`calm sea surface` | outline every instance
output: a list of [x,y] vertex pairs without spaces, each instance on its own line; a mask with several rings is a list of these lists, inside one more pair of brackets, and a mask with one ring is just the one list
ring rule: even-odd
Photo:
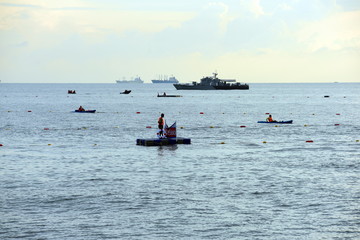
[[[11,84],[1,83],[0,88],[0,233],[0,239],[201,239],[360,239],[360,83],[301,84],[250,84],[250,91],[176,91],[172,84]],[[193,139],[191,145],[152,147],[136,146],[136,138],[155,138],[157,119],[162,111],[168,124],[177,123],[179,136]],[[266,113],[271,113],[276,120],[294,120],[292,125],[257,124],[257,120],[266,120]],[[95,114],[72,113],[81,105],[86,109],[97,109]],[[157,92],[170,94],[181,94],[182,98],[156,98]],[[120,95],[126,89],[132,89],[131,95]],[[78,91],[76,95],[67,95],[69,89]]]

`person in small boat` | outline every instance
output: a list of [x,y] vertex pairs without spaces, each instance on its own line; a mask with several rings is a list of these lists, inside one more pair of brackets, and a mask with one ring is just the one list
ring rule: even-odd
[[166,93],[164,91],[163,96],[166,96]]
[[265,120],[268,122],[275,122],[277,121],[272,119],[272,115],[268,115],[270,116]]
[[158,119],[158,128],[160,129],[159,136],[162,137],[164,136],[164,132],[163,130],[165,123],[164,114],[162,113],[160,117]]
[[85,111],[85,110],[81,105],[78,110],[79,111]]

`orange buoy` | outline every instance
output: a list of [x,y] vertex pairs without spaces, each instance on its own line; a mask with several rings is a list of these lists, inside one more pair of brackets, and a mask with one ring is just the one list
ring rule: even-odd
[[200,112],[200,114],[204,114],[204,112]]
[[309,143],[313,143],[313,140],[308,140],[305,142]]
[[338,115],[340,115],[340,113],[335,114]]
[[243,125],[241,126],[239,127],[241,128],[243,128],[247,127]]
[[150,126],[146,126],[146,128],[153,128]]
[[33,112],[30,110],[28,110],[28,112]]
[[0,144],[0,147],[4,146],[2,145],[4,144]]
[[136,114],[140,114],[140,112],[136,112]]
[[269,115],[271,113],[266,113],[264,114]]

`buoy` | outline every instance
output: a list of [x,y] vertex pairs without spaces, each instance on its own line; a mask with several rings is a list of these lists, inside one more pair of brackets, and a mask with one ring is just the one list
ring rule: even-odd
[[200,114],[204,114],[204,112],[200,112]]
[[97,146],[97,144],[94,144],[94,146]]
[[136,112],[136,114],[140,114],[140,112]]
[[309,143],[313,143],[313,140],[308,140],[305,142]]
[[340,113],[335,114],[338,115],[340,115]]
[[360,142],[360,140],[356,140],[356,142]]
[[329,98],[330,96],[329,95],[325,95],[324,98]]
[[0,144],[0,147],[4,146],[2,145],[4,144]]
[[214,128],[214,126],[210,126],[210,128]]
[[28,112],[33,112],[30,110],[28,110]]
[[49,130],[49,128],[44,128],[44,130]]
[[241,128],[243,128],[247,127],[243,125],[241,126],[239,127]]
[[261,143],[265,143],[264,144],[268,142],[264,141]]
[[225,142],[221,142],[220,144],[225,144]]
[[339,126],[341,124],[334,124],[335,126]]
[[51,144],[48,144],[48,146],[51,146]]
[[185,127],[180,127],[180,129],[183,129]]
[[273,126],[276,127],[280,127],[277,125]]
[[150,126],[146,126],[146,128],[153,128]]
[[305,127],[309,126],[305,124],[304,127]]
[[271,113],[266,113],[264,114],[269,115]]

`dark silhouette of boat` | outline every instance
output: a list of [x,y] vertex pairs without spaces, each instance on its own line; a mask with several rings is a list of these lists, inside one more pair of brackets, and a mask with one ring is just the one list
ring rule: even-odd
[[94,113],[97,111],[95,110],[86,110],[82,111],[78,110],[75,110],[76,113]]
[[127,94],[131,93],[131,90],[124,90],[126,91],[119,93],[122,94]]
[[165,93],[161,94],[158,93],[157,97],[183,97],[180,95],[171,95],[167,94],[164,92]]
[[173,84],[176,89],[179,90],[248,90],[250,85],[246,84],[242,84],[233,79],[220,79],[217,77],[218,73],[213,73],[213,77],[205,77],[201,79],[200,83],[194,82],[191,83],[193,84]]

